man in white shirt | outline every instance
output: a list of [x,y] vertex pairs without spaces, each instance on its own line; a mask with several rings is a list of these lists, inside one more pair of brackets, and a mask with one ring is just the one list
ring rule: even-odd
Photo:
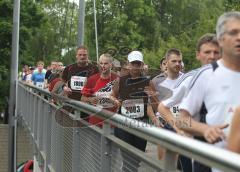
[[[239,90],[240,86],[240,12],[228,12],[219,17],[216,27],[217,38],[222,51],[222,59],[212,65],[208,65],[201,68],[193,78],[190,84],[188,95],[183,100],[180,106],[181,113],[180,114],[180,122],[184,124],[188,123],[190,125],[180,125],[179,128],[196,136],[202,136],[210,143],[215,143],[216,146],[224,148],[225,146],[225,138],[228,134],[228,126],[231,122],[232,117],[232,113],[237,105],[240,104],[240,94]],[[200,111],[205,107],[206,115],[201,115]],[[190,117],[200,116],[200,120],[196,121]],[[217,171],[219,170],[213,169],[211,171]],[[191,119],[191,123],[189,123],[189,119]]]
[[[175,85],[173,89],[173,95],[169,98],[161,102],[158,107],[158,111],[167,122],[170,125],[174,128],[174,130],[181,133],[175,124],[175,117],[171,114],[177,111],[178,111],[178,106],[181,102],[185,94],[188,87],[193,76],[198,70],[199,69],[196,69],[182,75],[178,80]],[[198,41],[196,49],[196,59],[200,61],[201,65],[205,65],[217,60],[220,59],[220,48],[217,41],[216,36],[215,34],[206,33]]]
[[[198,69],[189,72],[181,76],[178,80],[173,90],[173,95],[169,98],[161,102],[158,107],[158,111],[164,119],[166,122],[164,123],[166,128],[174,130],[178,133],[181,134],[185,134],[177,127],[176,116],[177,112],[179,112],[178,106],[181,102],[189,86],[191,80],[193,76],[198,70]],[[217,60],[220,59],[220,48],[217,41],[216,36],[217,35],[213,34],[208,33],[204,35],[198,40],[198,41],[196,49],[196,58],[200,61],[201,65],[205,65],[212,62]],[[195,162],[194,168],[195,170],[193,171],[198,171],[198,169],[206,169],[204,165],[197,163],[199,162]],[[186,164],[187,163],[183,164],[183,170],[186,171],[190,171],[190,165],[186,165]]]
[[174,87],[177,81],[177,79],[183,74],[180,72],[181,68],[182,58],[182,54],[180,50],[172,48],[167,51],[165,56],[167,69],[166,74],[160,74],[153,78],[150,84],[151,84],[151,90],[152,90],[157,94],[153,96],[152,97],[152,102],[154,110],[155,111],[157,111],[157,106],[159,102],[165,99],[170,97],[172,94],[172,90]]

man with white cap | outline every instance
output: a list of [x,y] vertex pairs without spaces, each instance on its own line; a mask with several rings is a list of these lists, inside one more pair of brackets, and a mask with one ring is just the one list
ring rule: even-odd
[[[148,101],[148,95],[144,91],[145,87],[149,85],[150,77],[143,76],[143,68],[144,64],[143,57],[142,53],[138,51],[132,51],[128,56],[128,60],[129,74],[125,76],[120,77],[117,81],[113,87],[112,93],[111,97],[117,107],[119,107],[119,113],[130,118],[142,121],[147,121],[148,117],[147,111]],[[129,133],[121,129],[116,127],[114,132],[115,136],[119,138],[137,148],[145,152],[147,141],[139,137]],[[122,170],[125,171],[129,170],[133,171],[137,171],[140,162],[136,160],[133,162],[129,159],[126,152],[122,151],[123,161],[123,165]],[[150,118],[154,119],[154,116],[150,116]],[[129,161],[130,163],[132,165],[129,165]]]

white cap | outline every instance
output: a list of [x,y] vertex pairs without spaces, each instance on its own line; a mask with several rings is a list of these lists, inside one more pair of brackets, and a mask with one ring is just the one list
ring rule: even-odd
[[132,51],[130,54],[129,52],[128,59],[129,62],[138,61],[144,62],[143,59],[143,54],[139,51]]

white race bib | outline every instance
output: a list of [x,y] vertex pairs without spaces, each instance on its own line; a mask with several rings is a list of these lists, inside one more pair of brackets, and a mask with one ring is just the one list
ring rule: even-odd
[[122,102],[121,111],[122,114],[130,118],[139,118],[144,117],[144,104],[143,99],[132,99],[128,100],[125,100]]
[[109,99],[111,92],[97,92],[96,91],[95,96],[99,98],[99,102],[98,100],[97,106],[104,108],[109,108],[114,107],[114,105],[110,99]]
[[71,81],[70,86],[71,84],[71,89],[76,90],[82,90],[84,86],[87,79],[86,77],[77,76],[73,76],[71,77]]
[[175,118],[177,118],[179,115],[179,111],[180,113],[178,105],[171,107],[170,110]]
[[42,88],[43,90],[44,86],[44,82],[36,82],[36,86],[39,88]]

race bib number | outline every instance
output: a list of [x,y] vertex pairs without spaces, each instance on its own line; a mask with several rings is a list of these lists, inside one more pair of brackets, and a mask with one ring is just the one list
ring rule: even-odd
[[174,106],[170,108],[170,110],[175,118],[177,118],[179,115],[179,111],[180,113],[178,105],[176,106]]
[[84,86],[87,79],[86,77],[76,76],[72,76],[71,79],[71,89],[76,90],[82,90]]
[[110,99],[109,99],[111,92],[97,92],[96,91],[95,96],[99,98],[99,100],[97,104],[98,107],[107,108],[115,107],[114,106],[114,105]]
[[36,86],[39,88],[42,88],[43,90],[44,86],[44,82],[36,82]]
[[126,100],[122,102],[121,111],[122,114],[130,118],[140,118],[144,116],[144,104],[143,99],[133,99],[129,100]]

